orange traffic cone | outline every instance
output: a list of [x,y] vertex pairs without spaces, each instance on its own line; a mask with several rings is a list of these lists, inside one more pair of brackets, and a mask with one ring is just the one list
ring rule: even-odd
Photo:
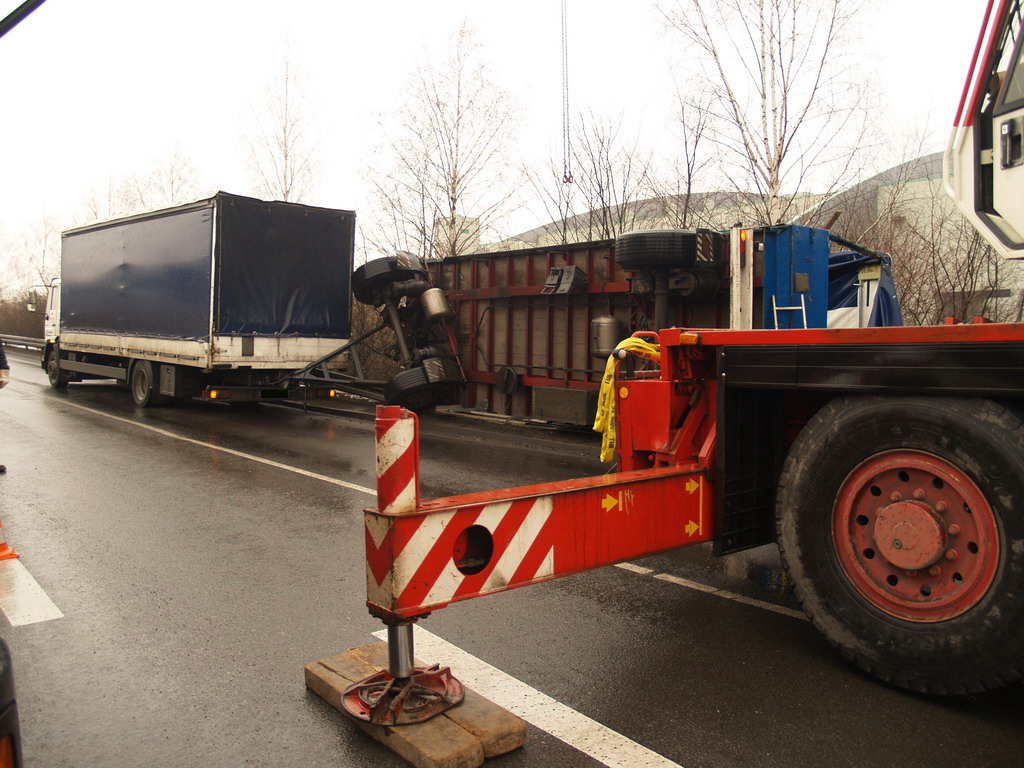
[[12,559],[21,557],[18,552],[17,552],[7,544],[5,536],[2,531],[2,523],[0,523],[0,560]]

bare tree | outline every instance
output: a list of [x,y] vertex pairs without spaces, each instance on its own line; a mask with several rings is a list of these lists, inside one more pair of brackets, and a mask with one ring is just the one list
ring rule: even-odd
[[61,227],[57,220],[50,216],[44,216],[38,224],[31,228],[24,241],[27,260],[27,265],[32,281],[40,283],[48,283],[50,279],[58,275],[60,270],[61,250]]
[[638,136],[626,138],[621,135],[622,119],[598,118],[591,114],[588,120],[581,117],[572,150],[575,169],[575,183],[580,205],[585,211],[575,217],[575,230],[577,238],[589,240],[611,238],[635,228],[636,223],[643,219],[643,209],[639,204],[651,191],[651,154],[640,148]]
[[801,224],[826,228],[856,242],[871,243],[880,240],[889,241],[893,236],[892,223],[906,213],[908,207],[922,208],[918,200],[925,198],[931,199],[934,190],[927,189],[923,195],[917,182],[939,176],[941,172],[941,154],[925,154],[928,131],[923,130],[898,142],[892,138],[884,139],[876,149],[879,157],[892,157],[895,161],[892,166],[869,178],[864,179],[834,195],[822,199],[820,204],[800,217]]
[[147,208],[188,202],[197,198],[200,194],[199,189],[198,174],[191,160],[176,146],[164,159],[156,164],[145,180],[143,188],[139,192],[139,197]]
[[452,37],[447,58],[443,62],[424,65],[413,77],[401,111],[382,124],[388,143],[380,154],[392,156],[390,164],[368,170],[374,193],[377,219],[365,231],[368,247],[384,254],[399,248],[430,259],[467,253],[479,247],[482,235],[496,239],[502,216],[512,208],[519,180],[511,177],[508,152],[516,115],[510,97],[490,80],[472,29],[464,22]]
[[540,169],[532,168],[524,168],[523,175],[528,181],[532,191],[530,207],[538,219],[551,222],[530,233],[535,239],[525,245],[534,245],[558,243],[564,244],[570,241],[570,222],[573,215],[574,184],[566,175],[564,158],[561,162],[550,157],[547,164]]
[[663,172],[652,177],[652,184],[660,211],[660,218],[668,228],[686,229],[702,226],[715,226],[710,217],[709,203],[715,196],[696,194],[695,188],[709,162],[708,137],[712,128],[711,97],[698,91],[684,92],[679,90],[676,99],[676,108],[670,133],[673,145],[681,150],[664,163]]
[[200,194],[198,176],[194,166],[190,159],[176,146],[168,155],[154,163],[149,171],[123,176],[109,175],[102,184],[93,185],[82,203],[80,212],[75,218],[79,223],[83,224],[191,201]]
[[940,324],[947,316],[968,323],[978,314],[996,321],[1013,322],[1021,320],[1024,303],[1018,263],[1002,260],[955,208],[942,189],[937,177],[941,161],[937,154],[907,161],[845,192],[833,201],[837,211],[841,208],[842,214],[831,229],[836,232],[892,256],[893,273],[905,323],[915,325]]
[[311,135],[312,120],[310,106],[304,94],[302,72],[286,52],[278,79],[267,87],[263,104],[254,109],[255,123],[254,133],[248,137],[250,166],[257,194],[267,198],[290,202],[301,202],[313,193],[316,168],[316,144]]
[[47,284],[51,278],[58,276],[60,267],[61,237],[61,226],[56,218],[45,213],[42,217],[23,231],[15,251],[13,273],[18,276],[19,287],[26,288],[34,284]]
[[[993,321],[1017,321],[1021,320],[1020,285],[1006,278],[1014,277],[1012,264],[1004,262],[969,223],[950,203],[935,183],[927,207],[917,215],[897,216],[892,227],[904,237],[905,249],[894,261],[894,276],[905,313],[914,324],[938,324],[949,316],[961,322],[971,322],[975,316],[984,316]],[[1018,301],[1012,301],[1014,287],[1018,293]]]
[[639,135],[623,137],[622,118],[599,117],[592,114],[579,118],[570,149],[573,171],[572,182],[566,182],[563,166],[552,160],[545,173],[529,172],[535,198],[552,222],[541,230],[537,240],[547,243],[609,239],[635,228],[642,222],[659,216],[659,206],[650,197],[658,192],[653,177],[651,153],[640,146]]
[[140,184],[132,178],[121,178],[111,174],[103,182],[92,185],[82,202],[80,210],[75,217],[76,223],[85,224],[130,214],[145,209],[138,192]]
[[855,153],[841,139],[853,125],[865,126],[862,88],[850,74],[845,56],[850,50],[850,28],[860,4],[858,0],[680,0],[661,9],[668,23],[688,40],[697,54],[713,98],[710,105],[715,129],[710,135],[721,151],[723,179],[730,180],[749,207],[756,224],[777,224],[788,220],[798,212],[792,193],[802,190],[809,180],[835,190],[852,178]]

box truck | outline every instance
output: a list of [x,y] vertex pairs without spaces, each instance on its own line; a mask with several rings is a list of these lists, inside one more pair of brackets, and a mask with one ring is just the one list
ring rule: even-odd
[[333,396],[330,381],[312,382],[292,375],[343,346],[350,335],[350,300],[355,212],[260,200],[219,192],[213,197],[189,204],[72,229],[63,233],[61,275],[49,285],[42,364],[54,389],[88,379],[113,379],[126,384],[139,407],[190,397],[245,402],[273,398]]

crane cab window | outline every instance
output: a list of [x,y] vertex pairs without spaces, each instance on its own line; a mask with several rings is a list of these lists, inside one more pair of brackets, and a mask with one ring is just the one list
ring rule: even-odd
[[996,101],[994,114],[997,116],[1024,107],[1024,47],[1021,34],[1022,20],[1022,3],[1017,0],[1010,5],[1008,12],[1009,16],[1004,35],[996,54],[992,71],[1001,82]]

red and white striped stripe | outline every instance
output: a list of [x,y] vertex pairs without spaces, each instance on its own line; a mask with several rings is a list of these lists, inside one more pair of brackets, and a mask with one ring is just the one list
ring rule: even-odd
[[376,467],[378,494],[378,510],[385,514],[395,515],[412,513],[417,509],[419,501],[418,452],[418,422],[415,414],[397,406],[378,406],[376,426]]
[[[368,601],[400,612],[403,607],[419,607],[425,610],[446,605],[452,601],[485,594],[552,577],[555,573],[553,528],[550,524],[553,507],[552,497],[544,496],[470,507],[421,516],[413,529],[414,520],[406,520],[399,527],[386,517],[367,515],[368,552],[371,540],[374,550],[389,555],[390,568],[368,566]],[[480,526],[489,532],[493,541],[493,554],[480,573],[465,574],[460,571],[453,556],[458,536],[472,526]]]
[[398,407],[378,407],[377,432],[378,509],[364,510],[368,604],[372,614],[387,620],[410,620],[456,601],[513,588],[687,544],[712,539],[712,527],[705,522],[705,476],[702,468],[666,467],[419,502],[418,425],[415,414]]

